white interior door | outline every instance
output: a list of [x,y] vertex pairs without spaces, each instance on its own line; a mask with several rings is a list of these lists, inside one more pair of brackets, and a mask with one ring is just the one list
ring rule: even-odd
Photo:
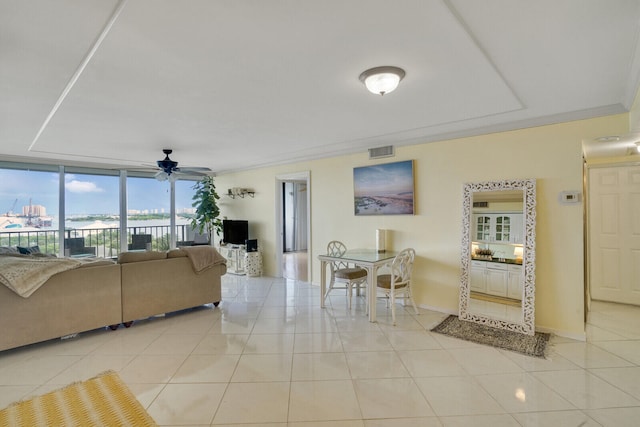
[[594,167],[589,169],[589,204],[588,209],[589,227],[589,285],[592,299],[640,305],[640,165],[620,165],[622,166]]

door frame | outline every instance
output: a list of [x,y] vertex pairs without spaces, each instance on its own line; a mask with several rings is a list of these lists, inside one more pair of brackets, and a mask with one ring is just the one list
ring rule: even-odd
[[276,264],[276,277],[283,278],[283,251],[284,253],[283,241],[284,223],[282,206],[284,201],[283,197],[282,186],[283,182],[297,181],[306,183],[307,225],[306,229],[307,237],[307,282],[311,283],[312,273],[312,265],[311,261],[312,257],[311,222],[311,196],[310,171],[303,171],[301,172],[276,175],[275,186],[275,230]]

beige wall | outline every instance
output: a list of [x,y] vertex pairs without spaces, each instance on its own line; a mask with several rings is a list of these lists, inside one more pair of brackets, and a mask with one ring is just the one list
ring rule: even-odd
[[[375,229],[382,228],[391,230],[387,237],[388,245],[396,249],[415,247],[418,256],[414,276],[416,300],[419,305],[457,314],[460,271],[462,187],[465,182],[523,178],[537,178],[536,327],[568,336],[582,337],[584,332],[583,205],[561,205],[558,201],[559,192],[569,190],[582,191],[581,142],[583,138],[628,131],[629,115],[619,115],[467,138],[396,148],[396,157],[371,162],[365,153],[217,176],[216,183],[221,194],[231,187],[246,187],[256,190],[255,198],[233,199],[223,196],[222,213],[232,219],[249,219],[251,238],[258,238],[266,275],[275,274],[276,175],[310,170],[312,240],[310,244],[310,260],[313,271],[312,281],[318,285],[320,276],[317,255],[323,253],[329,240],[340,239],[350,248],[375,246]],[[353,167],[398,161],[414,159],[416,216],[353,216]]]
[[635,96],[634,101],[629,112],[629,132],[640,132],[640,87]]

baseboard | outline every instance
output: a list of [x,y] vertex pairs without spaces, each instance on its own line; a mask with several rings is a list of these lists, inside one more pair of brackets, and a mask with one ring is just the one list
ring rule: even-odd
[[556,336],[570,339],[578,341],[587,342],[586,332],[580,333],[571,332],[559,330],[551,328],[541,327],[536,326],[535,330],[538,332],[549,333]]
[[441,313],[451,315],[458,315],[458,311],[456,310],[448,310],[441,307],[431,306],[423,304],[417,304],[418,307],[424,309]]

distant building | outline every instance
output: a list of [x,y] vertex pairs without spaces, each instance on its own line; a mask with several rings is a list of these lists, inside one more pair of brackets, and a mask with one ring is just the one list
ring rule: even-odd
[[23,206],[22,209],[22,215],[25,216],[46,216],[46,209],[44,206],[40,205],[31,205],[29,206]]

